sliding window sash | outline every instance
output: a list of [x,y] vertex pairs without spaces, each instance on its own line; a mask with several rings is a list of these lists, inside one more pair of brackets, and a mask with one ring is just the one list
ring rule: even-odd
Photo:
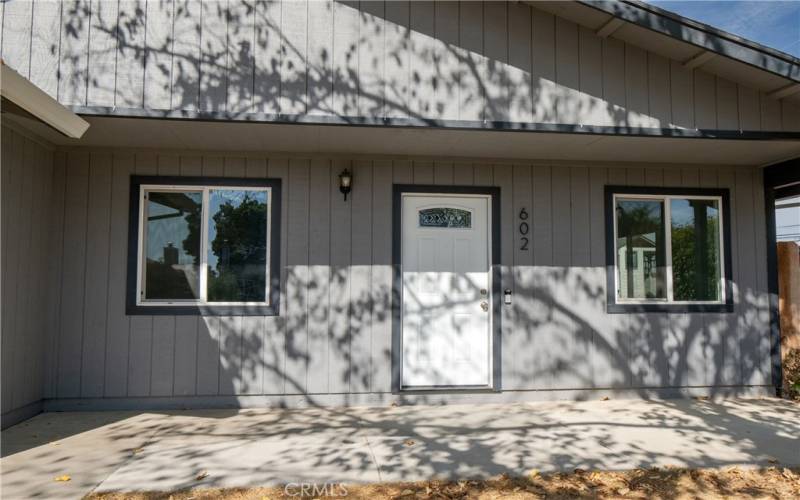
[[[154,176],[133,176],[131,178],[129,219],[128,266],[126,292],[126,315],[188,315],[273,316],[279,314],[280,285],[280,249],[281,179],[196,177]],[[264,301],[250,302],[208,302],[208,277],[210,218],[210,194],[212,190],[254,191],[267,193],[265,238]],[[149,192],[170,192],[168,191],[201,193],[200,228],[198,284],[198,299],[145,299],[147,268],[146,264],[148,203],[146,198]]]
[[[732,312],[733,304],[731,292],[730,241],[730,229],[728,225],[730,204],[728,189],[635,187],[631,186],[606,186],[606,222],[607,226],[606,263],[608,276],[607,311],[613,313],[638,312]],[[619,227],[616,206],[618,199],[664,201],[665,269],[666,299],[627,299],[620,297],[620,284],[618,254],[616,247]],[[671,201],[676,199],[717,201],[718,207],[718,215],[719,219],[716,238],[718,242],[718,259],[715,273],[719,273],[717,284],[720,299],[713,301],[674,301],[674,288],[672,243],[672,212]]]

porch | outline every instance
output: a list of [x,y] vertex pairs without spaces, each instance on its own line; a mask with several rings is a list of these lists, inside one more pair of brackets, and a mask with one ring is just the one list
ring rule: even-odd
[[[789,402],[768,398],[715,401],[701,400],[620,400],[472,406],[408,406],[383,408],[167,411],[163,412],[78,412],[41,414],[4,432],[1,464],[3,493],[6,498],[79,497],[91,491],[170,490],[201,487],[247,487],[306,482],[327,483],[362,483],[380,481],[412,481],[434,478],[481,478],[498,474],[525,475],[531,471],[616,470],[658,466],[706,467],[800,465],[800,407]],[[70,481],[54,481],[67,474]]]

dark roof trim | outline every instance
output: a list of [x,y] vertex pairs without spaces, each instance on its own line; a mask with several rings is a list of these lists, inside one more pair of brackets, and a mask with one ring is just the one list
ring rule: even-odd
[[764,182],[765,186],[771,189],[800,182],[800,157],[771,165],[764,168]]
[[751,131],[704,129],[654,128],[619,126],[611,126],[495,121],[445,120],[414,118],[394,118],[346,116],[292,115],[261,113],[234,113],[215,111],[162,110],[135,108],[115,108],[95,106],[69,106],[76,114],[87,116],[217,122],[261,123],[334,126],[340,125],[371,127],[418,128],[432,128],[460,130],[581,134],[613,136],[653,137],[766,141],[771,140],[800,140],[800,131]]
[[800,82],[800,59],[790,55],[696,21],[639,1],[629,0],[612,1],[606,0],[577,0],[581,3],[636,25],[671,37],[796,82]]

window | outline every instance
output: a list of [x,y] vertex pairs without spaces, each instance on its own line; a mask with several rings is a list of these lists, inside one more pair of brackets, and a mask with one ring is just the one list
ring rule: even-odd
[[131,183],[131,236],[129,240],[128,314],[190,314],[277,315],[278,288],[280,180],[171,177],[134,177]]
[[653,311],[732,311],[732,302],[729,289],[730,263],[727,223],[728,191],[719,189],[639,188],[608,186],[606,190],[608,237],[607,245],[608,287],[608,312]]
[[471,228],[471,212],[467,210],[455,208],[428,208],[419,211],[419,227],[450,228]]

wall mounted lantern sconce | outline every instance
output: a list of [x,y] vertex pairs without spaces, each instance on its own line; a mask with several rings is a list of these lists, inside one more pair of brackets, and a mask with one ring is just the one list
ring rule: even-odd
[[344,195],[344,199],[346,202],[348,193],[350,193],[351,189],[352,181],[352,175],[347,168],[339,174],[339,188],[340,192]]

